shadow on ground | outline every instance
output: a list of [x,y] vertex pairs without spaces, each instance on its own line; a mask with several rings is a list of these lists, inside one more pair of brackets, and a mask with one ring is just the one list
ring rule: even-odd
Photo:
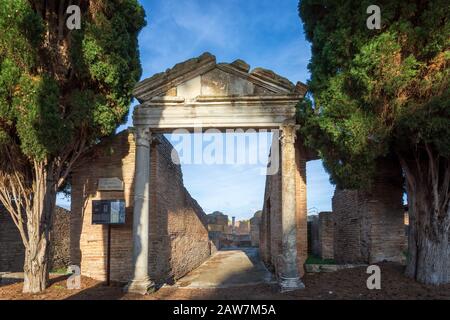
[[266,269],[259,256],[259,252],[257,248],[249,248],[230,249],[218,251],[200,266],[177,281],[175,286],[179,288],[196,288],[200,289],[213,288],[223,288],[274,283],[274,279],[271,273]]
[[52,284],[44,293],[33,295],[22,293],[22,282],[6,285],[0,287],[0,299],[31,299],[40,300],[44,299],[97,300],[112,299],[161,300],[170,299],[175,300],[214,299],[229,300],[233,299],[240,300],[264,300],[269,299],[278,300],[282,299],[297,300],[307,300],[316,299],[320,300],[343,299],[363,300],[368,299],[416,299],[420,300],[437,299],[450,300],[450,284],[436,287],[420,284],[402,274],[405,267],[394,263],[381,263],[381,290],[369,290],[366,286],[367,275],[365,267],[341,270],[336,272],[306,274],[303,279],[306,289],[281,294],[276,284],[265,284],[236,287],[199,289],[195,288],[177,288],[176,286],[164,287],[154,293],[145,296],[129,294],[123,294],[121,286],[105,287],[103,283],[90,278],[82,277],[82,288],[78,290],[67,290],[66,285],[66,279],[58,278],[52,279]]

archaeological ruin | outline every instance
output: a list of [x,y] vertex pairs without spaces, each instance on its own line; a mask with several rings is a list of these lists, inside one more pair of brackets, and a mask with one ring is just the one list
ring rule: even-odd
[[[136,201],[135,180],[136,144],[132,132],[124,131],[95,147],[91,161],[75,169],[72,184],[71,245],[72,263],[80,266],[83,274],[98,280],[107,280],[126,283],[133,276],[133,202]],[[171,283],[197,267],[210,256],[211,248],[206,225],[206,215],[184,186],[180,166],[173,163],[171,156],[173,147],[163,135],[156,133],[148,143],[148,151],[151,161],[147,163],[148,185],[144,194],[139,195],[147,200],[146,208],[148,212],[146,227],[146,248],[148,277],[154,280],[156,284]],[[123,199],[125,203],[125,223],[106,225],[93,223],[93,203],[97,200],[104,200]],[[114,179],[120,182],[114,186]]]
[[336,189],[332,202],[335,227],[334,232],[334,257],[337,263],[362,263],[371,264],[384,261],[402,262],[406,259],[405,252],[407,248],[404,220],[402,176],[400,167],[394,161],[384,160],[378,164],[373,184],[369,189],[354,190]]
[[[139,82],[133,93],[139,102],[133,113],[133,128],[105,141],[95,148],[91,161],[74,170],[72,191],[71,240],[72,262],[80,265],[83,274],[97,279],[127,282],[126,291],[144,293],[157,284],[172,283],[190,271],[195,269],[227,241],[221,234],[228,232],[228,216],[218,212],[207,216],[183,185],[181,168],[171,160],[176,153],[164,135],[178,129],[188,132],[203,131],[213,128],[223,132],[228,129],[274,129],[274,133],[267,171],[263,209],[253,221],[244,225],[249,244],[259,244],[260,255],[266,266],[275,273],[282,290],[286,291],[304,287],[301,279],[308,254],[306,175],[306,163],[319,157],[304,146],[301,137],[296,138],[295,106],[306,92],[306,86],[300,83],[294,84],[269,70],[258,68],[252,70],[242,59],[229,63],[217,63],[213,55],[206,53],[199,57],[177,64],[173,68]],[[333,213],[320,213],[317,219],[316,253],[322,258],[344,263],[370,263],[386,260],[400,262],[404,248],[404,238],[401,181],[394,178],[395,168],[382,167],[374,188],[368,191],[336,190],[333,200]],[[121,216],[117,211],[114,223],[101,224],[102,213],[121,205],[125,208]],[[256,219],[258,231],[257,237],[254,231]]]
[[[25,251],[21,236],[10,215],[0,203],[0,272],[22,272],[24,267]],[[50,271],[68,267],[70,260],[70,254],[69,250],[70,246],[69,232],[70,226],[70,212],[63,208],[56,206],[53,221],[53,226],[49,238],[50,242],[49,267]]]
[[261,224],[262,212],[261,210],[258,210],[250,220],[250,229],[251,245],[254,246],[259,247],[260,237],[260,228]]
[[[122,133],[96,148],[94,160],[74,171],[72,203],[71,244],[72,261],[80,263],[83,274],[102,279],[109,276],[113,280],[128,281],[126,291],[145,293],[157,283],[175,279],[196,267],[211,254],[213,243],[208,240],[208,231],[205,225],[205,214],[184,188],[180,168],[172,163],[168,157],[170,146],[162,134],[178,129],[192,131],[201,125],[200,131],[212,128],[222,131],[231,128],[275,129],[281,131],[280,192],[274,203],[278,201],[278,221],[273,223],[273,239],[278,238],[277,249],[266,253],[275,261],[277,256],[282,255],[284,264],[276,266],[281,286],[285,291],[303,287],[300,276],[303,272],[302,264],[306,230],[302,223],[306,220],[305,181],[300,179],[304,174],[304,162],[295,146],[295,105],[306,93],[306,86],[300,83],[296,85],[268,70],[257,68],[251,71],[249,65],[240,60],[230,63],[217,63],[213,55],[206,53],[199,57],[183,62],[164,72],[142,81],[135,88],[134,95],[140,103],[133,112],[133,131]],[[112,225],[93,224],[94,219],[102,219],[102,212],[112,211],[112,206],[117,207],[124,206],[125,211],[114,219],[125,223]]]
[[[71,213],[66,215],[66,223],[56,223],[55,233],[66,235],[58,241],[63,248],[54,247],[51,254],[58,259],[54,266],[79,265],[83,275],[102,281],[123,283],[127,292],[144,293],[163,284],[171,284],[197,268],[218,250],[242,240],[247,246],[259,247],[259,255],[267,268],[275,274],[282,292],[305,287],[300,279],[305,274],[304,265],[309,255],[343,264],[369,264],[384,261],[403,262],[407,245],[404,218],[402,181],[400,169],[387,160],[379,166],[374,184],[370,188],[362,190],[348,190],[337,187],[332,200],[332,212],[321,212],[308,223],[307,214],[307,181],[306,162],[318,159],[318,155],[305,147],[301,137],[297,137],[295,105],[305,96],[307,88],[301,83],[295,84],[269,70],[258,68],[250,70],[250,66],[240,59],[230,63],[218,63],[213,55],[205,53],[198,57],[180,63],[137,84],[133,94],[140,103],[133,111],[133,127],[106,139],[92,149],[89,160],[78,164],[71,174]],[[267,168],[263,207],[248,221],[230,223],[227,215],[217,212],[207,215],[185,187],[180,164],[176,162],[177,152],[164,135],[180,128],[188,133],[215,129],[221,132],[231,129],[273,130],[273,139]],[[21,270],[23,266],[23,248],[17,231],[5,213],[0,213],[0,267],[7,271]]]

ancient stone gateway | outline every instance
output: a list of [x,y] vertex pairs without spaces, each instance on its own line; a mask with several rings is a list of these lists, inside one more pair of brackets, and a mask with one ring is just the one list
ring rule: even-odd
[[[171,69],[138,83],[133,93],[140,103],[134,111],[133,122],[135,129],[136,153],[134,186],[132,278],[127,287],[127,291],[144,293],[154,284],[149,275],[149,195],[150,176],[149,172],[151,139],[153,133],[167,133],[180,128],[192,131],[200,124],[203,129],[215,128],[221,130],[238,128],[269,129],[279,129],[281,133],[281,159],[280,163],[281,175],[280,183],[281,203],[278,214],[281,218],[280,251],[282,263],[278,265],[281,290],[291,290],[303,287],[300,277],[302,266],[298,264],[298,239],[306,239],[306,228],[299,228],[297,221],[302,221],[306,224],[306,204],[300,206],[295,203],[300,193],[306,193],[306,188],[298,189],[299,169],[298,161],[299,153],[296,147],[295,105],[305,96],[306,86],[300,82],[296,85],[268,70],[257,68],[249,72],[249,65],[239,59],[230,64],[216,63],[215,57],[207,53],[201,56],[176,65]],[[299,237],[299,230],[305,234]]]

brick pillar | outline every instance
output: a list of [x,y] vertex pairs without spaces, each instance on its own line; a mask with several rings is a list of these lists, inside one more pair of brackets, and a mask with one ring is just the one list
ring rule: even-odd
[[149,237],[149,213],[150,157],[150,143],[151,133],[148,128],[138,127],[135,132],[136,148],[135,173],[134,184],[133,229],[133,258],[132,263],[133,277],[124,291],[142,294],[147,293],[155,284],[150,280],[148,271]]
[[280,268],[280,285],[282,292],[305,288],[300,279],[297,264],[297,234],[296,179],[296,163],[295,150],[296,126],[288,124],[281,127],[282,132],[281,139],[281,195],[282,205],[281,209],[282,221],[282,262]]
[[401,168],[396,161],[386,158],[378,160],[375,174],[370,188],[353,190],[336,188],[333,198],[333,213],[335,225],[334,242],[334,255],[337,263],[366,263],[371,264],[383,261],[403,262],[404,258],[403,253],[405,249],[404,215],[402,200],[403,192],[403,184]]

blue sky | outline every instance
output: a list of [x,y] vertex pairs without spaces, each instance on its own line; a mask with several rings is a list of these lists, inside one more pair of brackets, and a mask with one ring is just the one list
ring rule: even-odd
[[[306,83],[309,76],[307,65],[310,58],[310,46],[304,37],[302,25],[297,13],[298,0],[275,1],[271,0],[225,0],[219,1],[197,0],[168,0],[152,1],[141,0],[147,15],[147,25],[141,32],[139,39],[141,61],[143,69],[142,79],[149,77],[156,73],[163,71],[177,63],[199,55],[207,51],[215,55],[218,62],[231,62],[239,58],[250,64],[251,68],[260,67],[270,69],[294,82],[301,81]],[[191,194],[208,213],[215,210],[219,210],[238,219],[246,219],[262,207],[265,182],[265,176],[260,174],[260,166],[250,165],[182,165],[184,183]],[[324,170],[320,161],[311,161],[307,165],[308,187],[308,208],[315,208],[319,211],[331,210],[331,198],[335,187],[329,183],[328,175]],[[128,123],[118,130],[122,130],[132,124],[130,116]]]

